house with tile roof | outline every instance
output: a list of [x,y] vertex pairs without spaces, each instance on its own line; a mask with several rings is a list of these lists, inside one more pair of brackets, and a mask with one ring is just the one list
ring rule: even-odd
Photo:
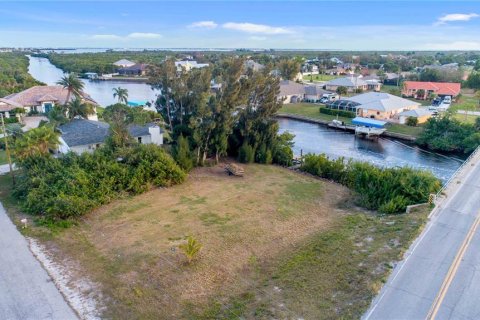
[[[58,127],[59,131],[61,132],[59,150],[60,153],[67,153],[71,151],[80,154],[84,152],[92,152],[104,144],[109,135],[110,127],[108,123],[100,121],[95,121],[84,119],[73,119],[72,121]],[[128,128],[129,133],[138,143],[145,144],[150,144],[163,145],[163,133],[161,129],[158,125],[151,123],[143,126],[139,125],[130,125]]]
[[431,94],[435,94],[441,97],[450,96],[453,98],[457,97],[461,91],[461,83],[435,82],[408,81],[403,82],[402,94],[403,96],[410,97],[418,99],[427,99]]
[[356,114],[364,118],[370,118],[389,121],[398,121],[398,114],[399,114],[405,111],[417,109],[421,104],[416,102],[383,92],[369,92],[365,93],[344,99],[355,104]]
[[23,106],[22,105],[4,98],[0,98],[0,113],[2,113],[5,118],[9,118],[12,116],[13,116],[15,109],[19,108],[23,108]]
[[[17,107],[23,107],[27,113],[31,112],[44,113],[48,113],[56,105],[66,105],[68,96],[70,101],[76,98],[72,93],[69,98],[68,90],[60,86],[35,86],[23,91],[9,95],[3,98],[5,104],[15,105]],[[79,96],[83,103],[87,103],[94,106],[95,113],[88,118],[92,120],[98,120],[96,113],[97,102],[91,98],[88,94],[81,92]]]

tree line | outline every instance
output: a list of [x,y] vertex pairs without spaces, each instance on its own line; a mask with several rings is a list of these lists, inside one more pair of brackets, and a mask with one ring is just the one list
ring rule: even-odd
[[[268,70],[256,71],[245,69],[243,58],[226,58],[212,67],[178,71],[173,59],[168,60],[160,65],[154,66],[149,70],[149,83],[161,92],[156,102],[156,107],[162,116],[175,141],[174,152],[177,156],[186,157],[179,162],[194,165],[203,165],[210,156],[217,163],[220,157],[228,155],[236,157],[243,162],[276,163],[286,165],[291,163],[293,155],[291,148],[292,135],[278,135],[279,128],[274,116],[283,103],[276,98],[279,92],[279,79],[271,75]],[[215,89],[210,88],[212,83],[216,84]]]
[[34,79],[28,72],[28,68],[29,62],[24,53],[0,53],[0,97],[4,97],[10,94],[22,91],[36,85],[41,85],[42,83]]

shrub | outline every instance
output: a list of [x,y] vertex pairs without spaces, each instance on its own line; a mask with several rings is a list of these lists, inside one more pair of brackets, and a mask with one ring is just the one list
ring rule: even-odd
[[397,213],[405,210],[407,205],[416,204],[428,201],[429,195],[439,190],[441,186],[439,180],[429,172],[422,171],[409,168],[379,168],[364,162],[346,161],[342,158],[332,160],[324,155],[317,155],[307,154],[301,169],[301,170],[323,178],[329,179],[343,184],[355,191],[359,196],[360,204],[366,208],[380,211],[386,213]]
[[239,151],[239,155],[238,158],[239,162],[244,163],[253,163],[255,159],[255,152],[252,146],[251,146],[246,143],[245,143],[240,147]]
[[188,172],[189,171],[193,168],[193,160],[188,139],[186,138],[182,135],[181,134],[177,140],[177,144],[175,148],[174,149],[174,155],[175,159],[181,168]]
[[191,236],[190,235],[187,239],[187,243],[185,243],[179,246],[180,249],[186,257],[189,264],[194,260],[199,253],[202,247],[202,245],[195,239]]
[[139,145],[134,147],[121,150],[118,154],[111,154],[102,149],[98,149],[92,154],[85,153],[81,155],[71,153],[58,158],[43,156],[33,156],[20,163],[22,174],[14,191],[14,195],[21,200],[25,212],[43,217],[50,221],[75,218],[84,214],[97,206],[107,203],[125,193],[137,194],[146,191],[153,186],[165,187],[180,183],[185,179],[185,173],[163,149],[154,145]]
[[406,119],[406,125],[411,126],[417,126],[418,122],[418,118],[410,116]]
[[294,135],[288,132],[285,132],[279,135],[278,135],[273,147],[271,154],[272,158],[272,162],[284,166],[291,166],[293,163],[293,151],[292,149],[293,145],[293,141]]
[[342,110],[338,110],[322,107],[320,107],[320,113],[325,114],[344,117],[351,118],[355,118],[355,116],[356,116],[354,112]]

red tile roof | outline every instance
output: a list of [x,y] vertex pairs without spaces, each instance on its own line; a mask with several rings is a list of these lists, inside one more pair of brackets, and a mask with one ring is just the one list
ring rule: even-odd
[[449,95],[456,96],[460,94],[461,87],[460,83],[433,82],[408,81],[405,81],[404,86],[406,90],[411,90],[413,89],[418,90],[422,89],[426,91],[433,90],[436,94],[443,95]]

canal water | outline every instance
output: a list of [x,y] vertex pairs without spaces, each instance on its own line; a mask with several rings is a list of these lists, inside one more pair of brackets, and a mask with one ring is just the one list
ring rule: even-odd
[[[432,171],[435,175],[443,181],[447,181],[461,164],[462,160],[457,158],[434,153],[391,139],[381,138],[377,141],[373,141],[357,138],[354,134],[336,130],[320,125],[287,119],[279,119],[280,130],[295,133],[295,140],[294,153],[299,156],[301,151],[305,153],[324,153],[335,158],[340,157],[351,158],[355,160],[366,161],[376,165],[390,167],[405,166]],[[93,81],[85,80],[85,91],[102,106],[107,106],[116,102],[114,98],[112,89],[119,86],[128,90],[129,98],[133,100],[154,100],[156,93],[149,85],[142,83],[119,81]],[[30,57],[29,73],[36,79],[52,86],[63,76],[63,71],[51,64],[46,58]]]
[[379,166],[394,167],[402,167],[406,166],[431,171],[445,183],[458,168],[464,160],[453,157],[430,152],[414,146],[406,144],[397,140],[385,138],[380,138],[375,141],[357,137],[351,133],[329,128],[325,126],[316,124],[287,119],[278,119],[281,132],[288,131],[295,135],[295,140],[294,151],[295,155],[310,153],[323,153],[333,158],[343,157],[361,161],[365,161]]
[[[117,101],[113,96],[113,88],[121,87],[128,90],[128,95],[130,100],[140,100],[155,101],[157,92],[148,85],[144,83],[123,81],[93,81],[82,79],[85,85],[84,90],[87,93],[103,107],[116,103]],[[29,73],[36,79],[49,85],[55,85],[58,80],[64,75],[62,70],[50,63],[48,59],[37,57],[29,57],[30,61],[29,68]]]

